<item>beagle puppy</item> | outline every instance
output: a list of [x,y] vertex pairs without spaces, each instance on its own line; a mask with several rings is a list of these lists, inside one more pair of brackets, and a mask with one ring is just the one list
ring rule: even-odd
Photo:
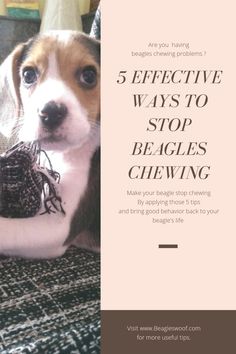
[[[9,127],[18,132],[18,141],[38,141],[43,149],[47,151],[54,170],[60,173],[59,193],[61,197],[65,214],[58,212],[54,214],[38,214],[34,217],[19,219],[0,217],[0,254],[35,258],[47,258],[61,256],[72,242],[78,246],[97,251],[99,250],[100,206],[99,158],[100,134],[100,42],[76,31],[51,31],[37,36],[26,43],[18,45],[1,66],[0,73],[1,85],[0,89],[2,114],[5,118],[0,130],[4,135]],[[6,122],[6,114],[9,119],[10,111],[14,117],[9,121],[14,123],[14,128]],[[9,101],[13,102],[14,112],[11,105]]]

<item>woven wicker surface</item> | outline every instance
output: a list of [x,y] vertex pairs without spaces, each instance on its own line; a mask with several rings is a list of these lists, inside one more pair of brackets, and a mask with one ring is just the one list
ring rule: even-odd
[[0,354],[31,353],[47,354],[72,353],[84,353],[95,354],[100,353],[100,256],[71,246],[64,256],[53,260],[28,260],[0,257]]

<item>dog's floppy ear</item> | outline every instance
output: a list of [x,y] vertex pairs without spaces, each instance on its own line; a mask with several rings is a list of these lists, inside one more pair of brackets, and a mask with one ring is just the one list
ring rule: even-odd
[[19,44],[13,51],[5,60],[0,67],[0,139],[9,139],[11,135],[12,130],[16,123],[16,121],[20,114],[21,104],[19,87],[20,85],[19,66],[23,51],[25,47],[25,44]]

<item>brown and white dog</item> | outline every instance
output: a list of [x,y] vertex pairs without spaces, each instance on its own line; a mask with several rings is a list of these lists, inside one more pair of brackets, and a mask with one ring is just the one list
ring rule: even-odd
[[61,213],[38,215],[30,218],[20,219],[12,219],[0,217],[0,254],[42,258],[55,257],[62,255],[70,244],[74,242],[79,246],[98,251],[99,247],[99,203],[99,157],[100,135],[99,123],[100,115],[100,43],[84,34],[72,31],[51,31],[31,39],[25,44],[20,44],[4,62],[1,69],[2,77],[1,100],[11,96],[15,103],[18,117],[16,123],[19,129],[19,141],[39,141],[43,149],[48,151],[54,170],[60,173],[61,179],[59,190],[65,212],[65,216]]

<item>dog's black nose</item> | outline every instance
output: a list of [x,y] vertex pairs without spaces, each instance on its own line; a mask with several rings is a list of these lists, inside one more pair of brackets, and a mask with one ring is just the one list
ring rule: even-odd
[[40,111],[39,109],[39,116],[44,126],[48,129],[52,130],[58,127],[62,122],[66,116],[68,112],[67,108],[64,104],[60,103],[60,104],[53,101],[49,101]]

